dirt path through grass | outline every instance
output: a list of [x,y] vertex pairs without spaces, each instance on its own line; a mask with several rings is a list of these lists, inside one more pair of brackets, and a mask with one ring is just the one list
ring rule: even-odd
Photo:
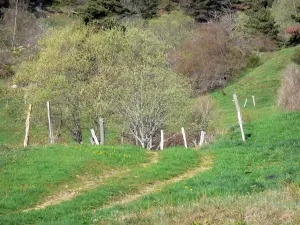
[[196,168],[188,171],[183,174],[161,182],[154,182],[156,183],[150,185],[144,186],[142,190],[138,193],[131,195],[124,196],[123,198],[118,200],[112,201],[108,204],[98,209],[94,210],[94,212],[100,210],[110,208],[116,205],[122,205],[130,203],[144,196],[154,192],[158,192],[160,190],[164,187],[183,180],[191,178],[199,173],[203,172],[212,168],[213,162],[213,160],[211,156],[203,156],[200,161],[200,165]]
[[[95,177],[91,177],[81,176],[77,175],[78,184],[76,188],[72,187],[73,188],[69,188],[67,184],[64,187],[60,192],[50,196],[45,199],[43,203],[39,204],[35,207],[24,210],[21,212],[27,212],[27,211],[43,209],[49,206],[56,205],[60,204],[61,202],[71,200],[75,197],[79,195],[84,191],[94,189],[98,187],[102,184],[109,178],[121,176],[131,171],[131,169],[125,169],[121,170],[116,170],[110,171]],[[138,166],[143,167],[147,167],[152,165],[158,163],[159,159],[159,156],[157,152],[153,152],[151,157],[150,162],[141,164]]]

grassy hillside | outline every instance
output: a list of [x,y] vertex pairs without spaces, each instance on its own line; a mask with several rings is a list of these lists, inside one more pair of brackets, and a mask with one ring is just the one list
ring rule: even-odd
[[[198,151],[192,149],[172,148],[156,153],[148,152],[132,146],[104,147],[81,145],[64,146],[60,145],[22,149],[0,145],[0,179],[5,181],[0,183],[0,224],[209,224],[300,224],[300,145],[300,112],[287,113],[276,107],[276,97],[282,69],[288,64],[295,48],[281,50],[274,54],[260,66],[247,73],[224,89],[212,93],[223,113],[227,134],[214,143]],[[242,108],[247,139],[246,143],[242,142],[232,98],[232,93],[237,93],[241,106],[248,96],[247,108]],[[1,129],[0,140],[5,144],[13,134]],[[256,97],[256,106],[252,106],[252,94]],[[1,118],[1,125],[9,126]]]
[[[223,110],[225,118],[225,123],[227,126],[231,126],[236,123],[236,111],[232,100],[232,96],[235,92],[238,96],[240,106],[243,107],[246,98],[248,98],[247,107],[243,108],[244,122],[252,122],[279,114],[281,111],[276,105],[278,89],[280,85],[281,75],[281,71],[285,68],[287,64],[291,62],[291,56],[295,53],[295,48],[291,48],[287,49],[284,49],[278,52],[272,54],[271,58],[269,58],[260,66],[246,73],[238,80],[230,84],[225,88],[211,94],[217,101],[221,109]],[[252,100],[252,96],[255,96],[256,102],[256,107],[253,106]]]

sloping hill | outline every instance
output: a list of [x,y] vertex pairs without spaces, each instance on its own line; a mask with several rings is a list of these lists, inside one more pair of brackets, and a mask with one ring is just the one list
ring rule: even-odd
[[[280,111],[276,105],[277,93],[280,85],[281,73],[284,68],[291,62],[291,58],[296,48],[290,48],[288,49],[284,49],[278,52],[272,54],[271,58],[267,59],[265,63],[243,75],[240,79],[230,84],[225,88],[211,94],[217,101],[224,113],[226,126],[228,126],[236,123],[236,113],[234,105],[232,101],[232,96],[235,92],[238,96],[241,107],[243,106],[246,98],[248,98],[247,106],[243,110],[245,122],[252,122],[263,119],[274,115],[280,113]],[[252,96],[255,96],[256,102],[256,107],[253,106],[252,100]]]
[[[202,154],[215,154],[215,160],[212,170],[199,174],[186,181],[179,182],[157,193],[153,193],[125,206],[116,206],[112,208],[98,211],[95,218],[109,224],[272,224],[276,223],[283,224],[300,224],[299,214],[300,210],[300,116],[299,112],[288,113],[281,110],[276,104],[277,92],[280,82],[281,72],[290,61],[295,49],[291,48],[274,53],[272,57],[259,67],[247,73],[227,87],[212,94],[223,112],[225,119],[225,124],[228,134],[212,145],[202,150]],[[245,121],[245,127],[247,138],[246,144],[242,142],[237,119],[235,107],[232,101],[232,93],[238,93],[240,104],[244,105],[244,101],[248,96],[248,105],[242,109]],[[252,95],[256,96],[256,107],[252,105]],[[273,205],[268,205],[266,201],[271,201]]]
[[[288,64],[295,49],[291,48],[274,53],[265,63],[242,76],[239,80],[233,82],[225,88],[212,93],[224,115],[224,126],[228,133],[213,144],[197,151],[191,149],[175,148],[159,152],[158,159],[153,160],[154,156],[141,149],[129,146],[125,148],[119,147],[115,149],[111,147],[103,148],[82,145],[78,150],[73,146],[59,146],[21,150],[2,149],[0,153],[5,158],[0,160],[0,178],[7,182],[1,183],[0,224],[205,224],[300,224],[300,151],[300,112],[287,113],[276,107],[276,97],[282,69]],[[246,143],[242,142],[232,97],[232,93],[237,93],[241,104],[248,96],[248,105],[242,109],[245,121]],[[71,190],[79,191],[65,201],[57,201],[53,204],[46,204],[48,199],[52,199]],[[95,182],[96,186],[87,187],[89,179],[100,179],[99,176],[106,178]],[[254,107],[251,100],[252,95],[256,96],[256,106]],[[119,170],[111,176],[105,176],[113,170]]]

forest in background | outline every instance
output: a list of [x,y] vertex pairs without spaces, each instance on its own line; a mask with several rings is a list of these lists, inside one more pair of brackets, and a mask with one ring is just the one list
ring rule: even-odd
[[19,88],[1,88],[1,96],[9,103],[5,110],[9,113],[14,111],[19,119],[24,119],[25,112],[29,103],[34,105],[33,124],[38,127],[45,127],[46,110],[45,105],[47,101],[51,102],[53,124],[57,142],[68,132],[74,141],[81,143],[86,135],[84,132],[92,127],[99,129],[99,118],[105,118],[106,126],[114,131],[117,138],[125,129],[127,143],[135,143],[147,149],[157,148],[160,141],[160,130],[165,130],[171,138],[183,125],[186,129],[191,143],[196,143],[200,131],[205,131],[212,137],[223,132],[221,127],[222,117],[213,99],[206,94],[212,91],[225,87],[227,83],[238,79],[242,72],[258,66],[262,63],[259,55],[299,44],[300,38],[300,0],[283,1],[261,0],[238,1],[220,0],[171,0],[167,1],[105,0],[70,1],[1,1],[0,44],[1,48],[0,77],[5,80],[8,87],[14,85]]

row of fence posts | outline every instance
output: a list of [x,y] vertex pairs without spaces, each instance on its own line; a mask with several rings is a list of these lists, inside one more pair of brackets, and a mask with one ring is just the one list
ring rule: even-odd
[[[95,130],[93,129],[90,130],[92,135],[91,142],[91,143],[95,143],[97,145],[102,144],[100,145],[104,145],[104,122],[103,118],[100,118],[99,121],[100,135],[100,139],[99,141],[95,133]],[[29,143],[29,139],[30,123],[31,118],[32,106],[33,105],[29,104],[26,121],[25,135],[24,142],[24,147],[27,147]],[[47,108],[48,120],[49,132],[49,136],[50,144],[54,144],[55,140],[53,133],[53,130],[51,118],[51,110],[50,103],[51,102],[47,101]]]
[[[256,106],[255,97],[256,96],[252,96],[253,106]],[[248,98],[245,99],[244,108],[245,108],[247,104]]]
[[[238,121],[240,128],[242,137],[242,141],[244,142],[246,141],[243,125],[242,114],[239,104],[238,99],[236,94],[233,94],[233,100],[235,104],[237,112]],[[255,96],[252,96],[253,106],[256,106]],[[244,108],[246,107],[247,103],[247,99],[248,101],[247,97],[244,104]]]
[[[164,132],[165,131],[161,130],[161,139],[159,147],[160,147],[160,150],[163,150],[164,148],[164,141],[165,143],[164,136]],[[205,131],[201,131],[200,136],[199,147],[203,146],[204,142],[204,140],[206,133]],[[186,136],[185,131],[185,130],[182,126],[181,131],[182,135],[185,148],[188,148]]]
[[[104,122],[103,118],[99,118],[99,122],[100,138],[98,139],[94,129],[90,129],[91,135],[92,135],[91,139],[91,143],[93,144],[100,145],[104,145]],[[237,116],[242,136],[242,141],[246,141],[243,125],[242,113],[240,107],[237,96],[236,94],[233,94],[233,101],[234,101],[237,112]],[[28,146],[29,142],[30,120],[31,120],[32,106],[33,105],[29,104],[26,121],[25,137],[24,142],[24,147]],[[50,144],[54,144],[53,127],[52,129],[51,112],[50,103],[48,100],[47,103],[48,123],[49,129],[49,134]],[[159,147],[162,151],[164,148],[164,132],[165,131],[161,130],[161,139]],[[201,131],[200,136],[199,146],[202,146],[204,143],[204,139],[206,134],[205,131]],[[181,131],[183,138],[185,148],[187,148],[188,147],[187,142],[185,131],[183,127],[182,126]],[[123,125],[121,139],[121,143],[124,144],[124,127]],[[256,106],[255,97],[256,96],[252,96],[253,105]],[[244,108],[246,107],[248,98],[247,100],[247,97],[244,104]]]
[[96,134],[94,129],[89,130],[91,131],[92,138],[91,136],[91,143],[93,144],[95,143],[97,145],[104,145],[105,141],[104,138],[105,140],[104,135],[104,122],[103,118],[100,118],[99,121],[100,138],[100,139],[99,141],[96,135]]

